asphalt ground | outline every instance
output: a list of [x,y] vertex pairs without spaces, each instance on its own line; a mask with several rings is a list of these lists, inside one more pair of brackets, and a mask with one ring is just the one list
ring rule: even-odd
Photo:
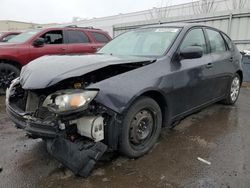
[[201,111],[186,118],[182,121],[172,130],[163,129],[160,139],[152,151],[143,157],[135,160],[131,160],[121,156],[114,154],[110,156],[105,160],[99,162],[90,177],[86,178],[76,177],[48,154],[44,142],[40,139],[29,139],[22,130],[16,129],[5,113],[4,97],[0,97],[0,187],[87,187],[85,188],[104,187],[125,188],[141,187],[145,188],[150,187],[186,187],[190,188],[201,187],[234,187],[239,188],[244,187],[250,187],[250,89],[242,88],[238,102],[233,106],[227,106],[220,104],[215,104],[208,107]]

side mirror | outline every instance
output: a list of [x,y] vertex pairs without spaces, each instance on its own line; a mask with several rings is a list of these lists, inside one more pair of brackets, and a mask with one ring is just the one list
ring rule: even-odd
[[203,53],[203,49],[201,47],[195,46],[189,46],[185,48],[180,51],[180,56],[185,59],[191,59],[198,58],[202,57]]
[[39,38],[34,41],[33,42],[33,46],[37,47],[41,47],[44,46],[45,42],[46,41],[42,38]]

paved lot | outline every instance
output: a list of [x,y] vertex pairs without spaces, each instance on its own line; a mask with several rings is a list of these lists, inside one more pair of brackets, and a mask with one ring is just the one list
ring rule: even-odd
[[[109,160],[100,162],[90,177],[86,179],[76,177],[69,171],[63,168],[60,164],[47,154],[45,144],[40,140],[34,140],[28,139],[22,131],[14,128],[5,113],[4,98],[0,97],[0,169],[0,187],[84,187],[88,188],[97,187],[127,187],[186,187],[190,188],[197,187],[250,187],[250,181],[250,89],[243,88],[238,103],[232,107],[219,104],[212,105],[198,113],[188,117],[172,130],[164,130],[158,143],[151,153],[137,160],[129,160],[122,157],[114,156]],[[205,163],[198,160],[197,157],[207,160],[211,165]]]

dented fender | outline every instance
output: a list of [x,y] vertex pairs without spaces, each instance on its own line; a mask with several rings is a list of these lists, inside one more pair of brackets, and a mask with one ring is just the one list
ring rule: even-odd
[[[170,75],[166,77],[166,73],[167,69],[166,70],[162,69],[162,64],[168,64],[164,61],[154,63],[146,66],[110,78],[91,85],[87,88],[95,88],[99,89],[99,93],[95,99],[98,103],[100,103],[116,112],[120,114],[127,108],[128,108],[135,99],[140,96],[147,92],[152,91],[158,92],[163,96],[167,96],[167,93],[173,88],[172,81],[172,76]],[[164,67],[169,67],[169,64],[166,66]],[[148,75],[146,76],[140,77],[143,75]]]

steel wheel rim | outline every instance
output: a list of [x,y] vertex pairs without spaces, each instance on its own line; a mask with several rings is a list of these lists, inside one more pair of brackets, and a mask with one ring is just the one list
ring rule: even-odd
[[235,77],[232,82],[231,87],[231,92],[230,93],[231,99],[233,102],[236,101],[237,98],[239,94],[240,86],[240,81],[238,77]]
[[131,146],[137,149],[146,145],[149,143],[155,130],[154,131],[155,127],[156,119],[155,115],[152,110],[147,109],[143,109],[136,113],[132,120],[130,124],[129,135],[129,141]]

